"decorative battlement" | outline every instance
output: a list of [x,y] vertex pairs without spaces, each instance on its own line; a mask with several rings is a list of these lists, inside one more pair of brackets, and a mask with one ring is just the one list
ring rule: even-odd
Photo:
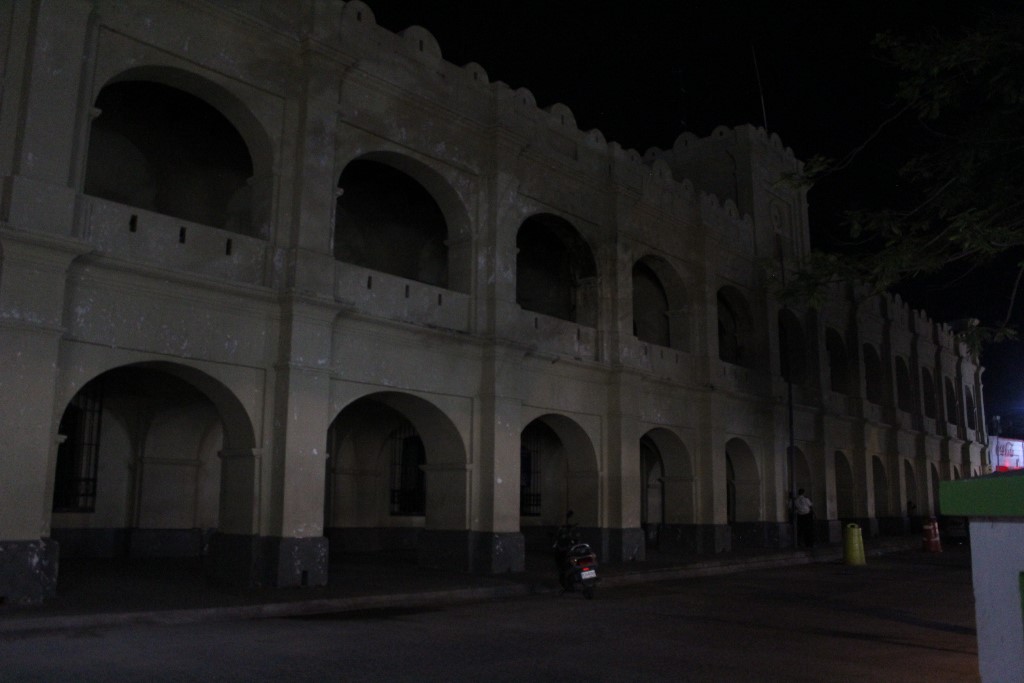
[[[309,26],[306,32],[323,50],[360,54],[372,47],[375,54],[418,63],[432,71],[434,76],[418,74],[395,84],[470,119],[477,118],[483,126],[492,117],[528,142],[530,151],[577,165],[575,172],[597,178],[612,172],[619,183],[633,186],[650,196],[651,182],[663,185],[662,194],[673,184],[688,184],[690,189],[676,189],[672,194],[688,196],[696,189],[720,199],[701,203],[716,214],[712,219],[719,225],[744,218],[730,215],[730,210],[742,215],[752,211],[730,188],[735,185],[735,169],[728,166],[738,149],[757,157],[759,168],[767,162],[780,173],[796,172],[802,167],[789,148],[784,147],[778,135],[750,125],[716,128],[710,136],[701,138],[691,133],[680,134],[671,150],[650,149],[642,155],[607,139],[600,129],[580,130],[572,110],[562,102],[541,107],[527,87],[513,88],[501,81],[490,81],[486,69],[474,62],[460,67],[445,61],[438,41],[425,27],[411,26],[395,34],[377,24],[371,6],[359,0],[315,0],[309,5],[298,5],[290,11],[299,16],[307,6],[306,14],[282,25]],[[360,69],[374,75],[387,70],[389,80],[408,69],[394,69],[392,64],[359,62]],[[257,11],[264,21],[269,18],[281,26],[280,15],[289,11],[272,3],[263,3]],[[753,168],[752,158],[742,163]]]
[[754,230],[753,220],[749,214],[741,214],[735,202],[731,199],[720,200],[718,196],[701,191],[700,200],[701,212],[705,225],[711,230],[711,236],[720,243],[720,248],[724,247],[730,250],[742,253],[753,254],[755,248],[753,236]]

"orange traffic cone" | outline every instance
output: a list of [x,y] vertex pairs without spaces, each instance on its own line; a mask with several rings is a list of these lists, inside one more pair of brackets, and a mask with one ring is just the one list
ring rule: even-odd
[[939,526],[936,518],[932,517],[929,522],[925,523],[923,530],[923,541],[922,550],[926,552],[938,553],[942,551],[939,530]]

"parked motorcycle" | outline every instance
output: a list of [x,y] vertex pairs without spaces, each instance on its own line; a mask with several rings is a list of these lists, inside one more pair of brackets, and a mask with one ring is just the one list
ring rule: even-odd
[[587,543],[581,542],[575,524],[569,521],[574,513],[570,510],[567,514],[565,523],[557,529],[553,546],[560,582],[564,592],[573,592],[580,590],[586,599],[592,599],[598,582],[596,554]]

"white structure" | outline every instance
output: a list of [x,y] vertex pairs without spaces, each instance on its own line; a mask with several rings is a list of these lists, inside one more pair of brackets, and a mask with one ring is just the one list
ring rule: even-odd
[[[792,479],[814,499],[820,533],[837,539],[842,521],[859,520],[870,533],[902,532],[917,513],[934,511],[938,480],[977,473],[984,446],[980,370],[948,330],[887,296],[855,308],[843,290],[821,311],[781,307],[772,294],[774,263],[796,264],[809,248],[805,194],[783,180],[801,166],[776,137],[748,126],[680,137],[671,150],[626,151],[597,131],[580,131],[565,105],[538,107],[529,91],[491,82],[482,67],[447,64],[431,34],[414,26],[397,35],[376,26],[370,6],[357,1],[14,0],[0,6],[4,76],[0,116],[0,599],[32,602],[54,593],[58,555],[206,555],[215,578],[245,584],[323,584],[330,555],[392,547],[415,549],[423,563],[486,572],[516,571],[527,549],[571,508],[605,558],[641,558],[652,543],[663,552],[717,552],[734,547],[789,545],[788,497]],[[794,398],[791,471],[788,379]]]
[[981,679],[989,683],[1010,683],[1024,679],[1024,470],[995,474],[966,481],[941,483],[941,508],[943,515],[969,517],[973,582]]

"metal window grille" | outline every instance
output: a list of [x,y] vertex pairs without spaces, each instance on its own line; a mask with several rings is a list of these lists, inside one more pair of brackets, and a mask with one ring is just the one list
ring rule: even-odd
[[94,512],[96,503],[98,457],[102,419],[103,387],[99,380],[86,385],[74,398],[64,413],[58,431],[65,438],[58,448],[55,477],[53,512]]
[[541,516],[542,506],[540,458],[541,446],[539,438],[533,438],[528,441],[524,439],[520,449],[521,467],[520,512],[521,516]]
[[425,448],[421,439],[411,425],[395,431],[391,437],[391,467],[390,514],[397,516],[425,516],[425,474],[423,470],[425,463]]

